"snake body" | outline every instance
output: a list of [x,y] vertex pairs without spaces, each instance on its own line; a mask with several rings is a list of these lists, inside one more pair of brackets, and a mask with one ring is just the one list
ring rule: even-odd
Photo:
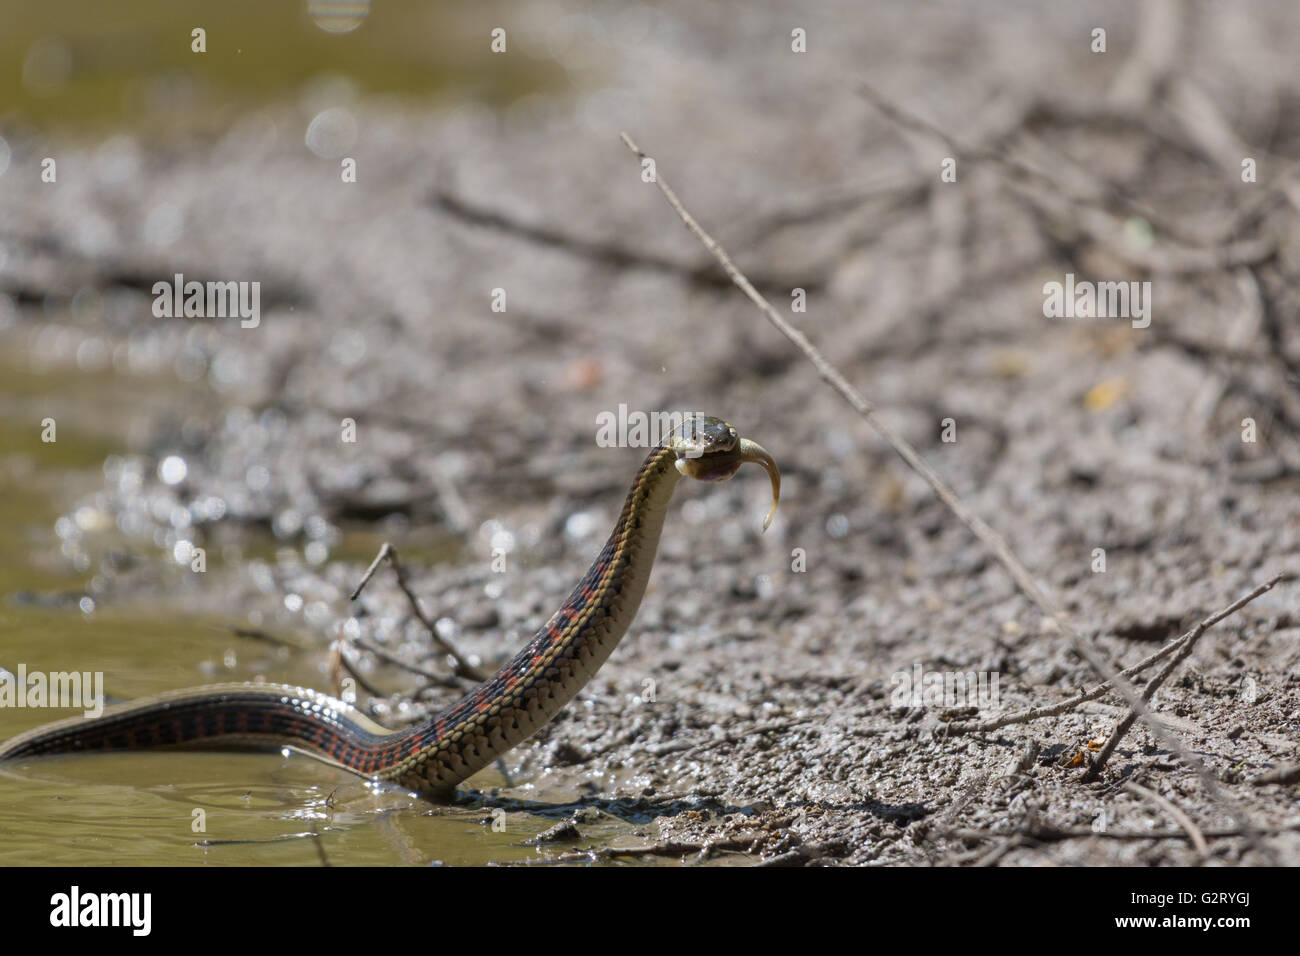
[[645,592],[672,494],[682,474],[706,481],[728,480],[746,460],[762,464],[772,481],[774,513],[779,496],[779,473],[771,456],[718,418],[690,418],[650,453],[638,471],[605,546],[564,603],[521,651],[477,688],[445,710],[414,726],[397,732],[382,727],[345,702],[314,690],[275,684],[225,684],[169,692],[106,708],[98,719],[72,718],[33,729],[0,745],[0,760],[64,753],[174,747],[292,749],[369,778],[392,782],[435,798],[446,799],[461,782],[531,736],[557,714],[594,675],[629,628]]

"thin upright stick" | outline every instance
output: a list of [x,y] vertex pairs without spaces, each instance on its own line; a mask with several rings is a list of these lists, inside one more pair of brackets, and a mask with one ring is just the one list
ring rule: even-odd
[[399,586],[412,608],[415,615],[427,629],[435,646],[451,658],[454,664],[454,674],[480,681],[487,679],[488,673],[472,664],[451,644],[440,636],[433,621],[428,618],[408,582],[404,568],[399,559],[396,551],[389,543],[385,542],[349,599],[356,600],[382,562],[387,559],[392,566]]

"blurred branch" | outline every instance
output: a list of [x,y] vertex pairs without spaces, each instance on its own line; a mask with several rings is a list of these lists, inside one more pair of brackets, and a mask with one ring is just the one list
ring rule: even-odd
[[1147,800],[1163,810],[1187,833],[1203,862],[1209,855],[1209,848],[1204,836],[1187,814],[1171,801],[1157,793],[1132,781],[1125,783],[1125,789]]
[[[711,263],[685,263],[640,250],[627,248],[616,242],[584,238],[550,226],[525,223],[504,213],[475,204],[448,190],[436,190],[428,201],[432,206],[468,224],[498,229],[531,242],[553,247],[606,266],[622,269],[640,268],[680,275],[692,284],[725,288],[728,284],[726,277],[719,275]],[[796,283],[810,290],[823,287],[826,279],[802,279],[797,282],[777,276],[759,277],[758,284],[769,291],[783,293]]]
[[[1063,229],[1085,236],[1089,241],[1136,268],[1164,274],[1187,275],[1263,263],[1277,254],[1278,240],[1267,235],[1217,243],[1201,243],[1152,208],[1129,197],[1113,185],[1092,179],[1088,193],[1074,188],[1055,175],[1000,152],[997,148],[974,149],[958,142],[948,133],[891,103],[872,87],[862,82],[858,90],[875,108],[902,128],[926,134],[939,140],[958,160],[988,163],[1008,173],[1006,184]],[[1136,217],[1154,224],[1160,233],[1179,241],[1162,240],[1150,248],[1139,247],[1126,239],[1124,231],[1126,220]]]

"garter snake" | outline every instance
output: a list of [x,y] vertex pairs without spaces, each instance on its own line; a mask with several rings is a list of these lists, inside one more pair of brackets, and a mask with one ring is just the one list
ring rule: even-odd
[[0,745],[0,760],[64,753],[179,747],[265,749],[289,748],[372,779],[390,781],[435,798],[448,799],[456,785],[535,733],[573,698],[605,661],[631,624],[647,585],[672,492],[682,475],[705,481],[727,481],[746,461],[760,464],[769,475],[774,499],[763,528],[769,525],[779,502],[780,476],[775,461],[760,445],[738,436],[736,429],[716,417],[689,417],[647,456],[633,480],[620,514],[601,552],[561,607],[518,654],[457,703],[417,725],[397,732],[382,727],[345,702],[312,690],[276,684],[224,684],[163,693],[106,708],[98,718],[71,718],[33,729]]

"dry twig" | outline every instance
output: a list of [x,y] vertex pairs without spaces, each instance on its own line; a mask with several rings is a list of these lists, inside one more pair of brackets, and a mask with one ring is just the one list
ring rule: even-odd
[[1178,807],[1171,801],[1152,790],[1142,786],[1136,782],[1130,781],[1124,787],[1131,792],[1150,801],[1166,812],[1188,835],[1203,860],[1209,855],[1209,847],[1204,837],[1193,821]]
[[[1277,575],[1228,607],[1206,618],[1196,625],[1180,642],[1181,646],[1162,670],[1149,682],[1142,694],[1143,707],[1134,706],[1133,710],[1120,722],[1085,775],[1085,781],[1095,780],[1121,741],[1155,692],[1190,654],[1198,640],[1209,628],[1273,588],[1282,579],[1282,575]],[[1149,726],[1156,727],[1156,722],[1150,721]]]
[[1274,784],[1280,784],[1284,785],[1300,783],[1300,766],[1294,765],[1283,765],[1277,769],[1252,779],[1252,784],[1259,786]]
[[[990,732],[1006,726],[1024,723],[1055,716],[1074,710],[1082,704],[1100,698],[1112,690],[1111,684],[1107,679],[1088,691],[1054,704],[1025,709],[980,722],[956,722],[946,725],[944,734],[975,733]],[[1182,635],[1136,663],[1119,672],[1126,678],[1131,678],[1183,647],[1190,638],[1200,633],[1202,621]],[[1276,584],[1283,576],[1279,575],[1255,592],[1223,611],[1215,619],[1216,623]]]
[[[355,601],[374,574],[381,562],[388,559],[394,570],[399,587],[407,598],[415,615],[427,629],[434,645],[454,661],[453,673],[457,676],[464,676],[477,681],[486,680],[488,676],[486,672],[472,664],[452,645],[439,635],[434,624],[424,612],[409,585],[404,568],[395,550],[389,543],[385,542],[349,599]],[[411,665],[404,664],[400,665],[411,669]]]

